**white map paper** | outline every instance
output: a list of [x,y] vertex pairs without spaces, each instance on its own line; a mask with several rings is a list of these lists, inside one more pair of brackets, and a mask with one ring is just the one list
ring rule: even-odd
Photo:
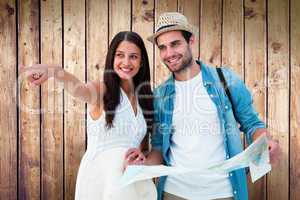
[[190,169],[160,165],[154,165],[150,166],[142,165],[134,165],[128,166],[122,177],[120,181],[120,187],[124,187],[137,181],[155,178],[156,177],[192,172],[193,173],[203,174],[216,173],[228,173],[235,170],[247,167],[249,167],[251,176],[252,182],[254,182],[269,172],[271,169],[268,146],[268,140],[266,136],[261,136],[247,148],[242,152],[231,158],[220,163],[218,163],[203,169]]

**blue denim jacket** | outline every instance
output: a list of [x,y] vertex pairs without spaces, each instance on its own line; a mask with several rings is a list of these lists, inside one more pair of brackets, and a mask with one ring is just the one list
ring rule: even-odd
[[[216,105],[221,126],[221,133],[224,138],[224,145],[226,153],[226,159],[229,159],[242,151],[243,147],[240,135],[240,131],[244,132],[248,144],[252,144],[252,136],[257,128],[265,128],[265,124],[258,118],[258,114],[253,107],[253,100],[251,95],[244,83],[233,71],[228,68],[222,68],[223,73],[227,82],[232,98],[232,104],[227,97],[224,89],[220,82],[215,68],[206,65],[199,61],[197,62],[201,68],[203,84],[212,100]],[[169,152],[172,134],[173,131],[172,120],[175,92],[174,79],[172,75],[167,81],[154,90],[154,108],[155,112],[154,117],[154,132],[151,140],[152,148],[161,151],[163,156],[165,165],[170,165]],[[234,199],[237,200],[247,200],[248,198],[246,175],[244,168],[230,172],[229,177],[233,189]],[[158,200],[162,199],[163,188],[167,177],[160,177],[158,185]],[[235,108],[235,118],[233,114],[232,105]],[[239,123],[240,127],[236,124]]]

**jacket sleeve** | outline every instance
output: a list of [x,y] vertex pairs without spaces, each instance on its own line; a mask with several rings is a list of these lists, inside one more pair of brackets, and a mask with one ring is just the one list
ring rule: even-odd
[[247,143],[250,144],[253,142],[252,137],[256,130],[256,129],[260,128],[264,128],[266,127],[264,123],[259,117],[258,113],[255,109],[253,105],[253,100],[252,96],[250,92],[244,83],[238,76],[237,74],[228,68],[224,68],[223,72],[227,82],[232,98],[232,102],[234,109],[236,119],[240,125],[240,130],[246,135]]
[[161,151],[162,149],[162,144],[163,138],[162,131],[160,127],[161,120],[160,117],[160,111],[161,109],[159,105],[160,105],[159,103],[160,99],[159,95],[159,91],[157,88],[154,92],[154,102],[153,100],[154,106],[153,104],[154,110],[154,119],[153,128],[153,132],[151,136],[151,144],[153,149]]

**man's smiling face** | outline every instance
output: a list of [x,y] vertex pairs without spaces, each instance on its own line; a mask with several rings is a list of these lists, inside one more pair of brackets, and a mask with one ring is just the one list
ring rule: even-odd
[[188,44],[183,36],[181,31],[169,31],[158,36],[156,42],[159,50],[160,56],[160,57],[164,63],[169,69],[170,71],[174,73],[178,73],[190,66],[193,60],[192,53],[190,45],[191,41]]

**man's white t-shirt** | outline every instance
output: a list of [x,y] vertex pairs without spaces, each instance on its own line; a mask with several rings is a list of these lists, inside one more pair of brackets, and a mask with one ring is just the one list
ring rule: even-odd
[[[175,81],[175,86],[176,94],[174,103],[173,122],[174,131],[171,137],[170,156],[170,161],[172,166],[179,166],[187,168],[198,169],[204,168],[218,162],[225,160],[224,140],[220,130],[220,123],[216,106],[210,98],[203,84],[201,72],[191,79],[186,81]],[[167,177],[164,191],[190,200],[203,200],[232,197],[232,187],[227,174],[197,174],[192,173],[188,174],[181,174]]]

